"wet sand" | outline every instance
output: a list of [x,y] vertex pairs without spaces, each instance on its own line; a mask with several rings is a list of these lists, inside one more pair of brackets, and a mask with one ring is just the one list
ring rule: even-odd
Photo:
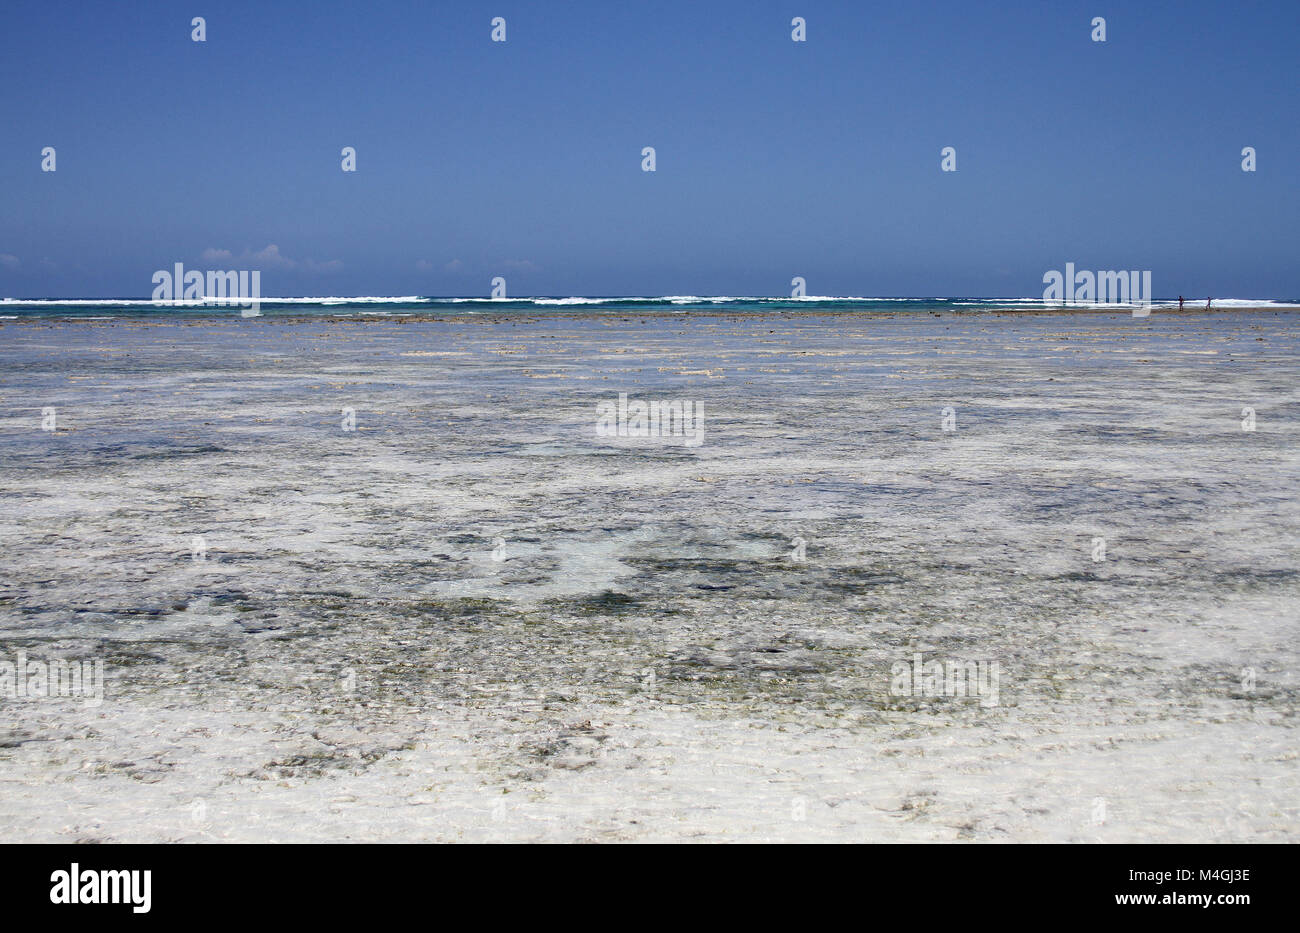
[[[0,328],[0,491],[0,658],[102,659],[107,679],[101,707],[72,698],[0,698],[0,829],[10,841],[637,840],[1294,841],[1300,834],[1296,748],[1300,490],[1300,337],[1294,312],[1191,309],[1151,313],[859,314],[606,314],[6,321]],[[702,404],[707,435],[700,446],[597,436],[597,406],[620,395]],[[899,694],[892,672],[915,657],[999,664],[998,699]]]

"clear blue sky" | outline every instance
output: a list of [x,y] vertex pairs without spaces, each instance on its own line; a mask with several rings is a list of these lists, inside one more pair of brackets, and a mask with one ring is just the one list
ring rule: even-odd
[[[180,261],[193,268],[261,268],[264,295],[486,295],[492,275],[506,275],[511,295],[788,294],[792,275],[806,276],[810,295],[1040,295],[1046,269],[1152,269],[1155,295],[1300,297],[1300,81],[1296,70],[1300,2],[916,1],[893,3],[727,0],[716,2],[300,2],[75,3],[5,0],[0,40],[0,296],[149,296],[151,273]],[[1092,16],[1107,17],[1107,43],[1090,41]],[[489,20],[507,18],[507,43],[491,43]],[[641,172],[641,147],[657,147],[657,173]],[[958,172],[940,172],[942,147],[957,148]],[[358,172],[341,172],[341,147],[357,148]],[[57,172],[40,172],[42,147],[57,147]],[[1242,147],[1257,148],[1258,172],[1240,171]],[[808,42],[791,42],[791,17],[807,19]],[[207,18],[207,42],[191,42],[191,17]],[[229,250],[232,261],[205,261],[204,250]]]

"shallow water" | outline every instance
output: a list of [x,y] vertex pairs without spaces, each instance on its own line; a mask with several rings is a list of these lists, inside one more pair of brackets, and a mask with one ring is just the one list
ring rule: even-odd
[[[1293,840],[1298,835],[1295,742],[1300,564],[1296,554],[1300,345],[1294,312],[1210,314],[755,315],[591,315],[538,319],[372,320],[205,319],[5,322],[1,327],[0,657],[101,658],[108,678],[102,707],[68,699],[2,699],[0,829],[19,839],[826,839]],[[706,431],[701,446],[597,436],[597,406],[621,394],[702,404]],[[998,698],[898,695],[890,671],[917,654],[999,664]],[[41,430],[44,408],[56,408],[56,431]]]

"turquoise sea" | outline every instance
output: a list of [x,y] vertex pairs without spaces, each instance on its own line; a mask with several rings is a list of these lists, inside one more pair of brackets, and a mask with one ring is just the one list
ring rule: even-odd
[[[600,296],[549,297],[541,296],[499,299],[480,297],[374,296],[344,297],[272,297],[259,300],[262,316],[348,315],[457,315],[494,313],[678,312],[705,311],[717,313],[860,312],[908,313],[923,312],[988,312],[1053,310],[1060,307],[1037,298],[1021,297],[848,297],[812,296],[801,298],[672,295],[655,297]],[[236,307],[193,301],[171,304],[136,298],[64,298],[18,299],[0,299],[0,320],[17,317],[134,317],[164,315],[239,315]],[[1235,307],[1300,308],[1300,298],[1215,298],[1212,307],[1221,310]],[[1153,301],[1154,308],[1177,307],[1177,298]],[[1205,298],[1188,300],[1188,309],[1204,308]]]

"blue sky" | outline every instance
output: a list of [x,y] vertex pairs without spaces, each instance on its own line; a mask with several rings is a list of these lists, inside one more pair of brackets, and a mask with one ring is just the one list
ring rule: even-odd
[[[486,295],[493,275],[505,275],[512,295],[788,294],[793,275],[806,277],[809,295],[1039,295],[1047,269],[1151,269],[1156,296],[1300,297],[1300,84],[1295,71],[1300,2],[925,2],[535,2],[73,3],[6,0],[0,39],[0,297],[150,296],[152,273],[180,261],[193,268],[261,268],[264,295]],[[492,16],[507,18],[507,42],[490,42]],[[207,42],[191,42],[191,17],[206,17]],[[357,148],[357,173],[340,170],[342,147]],[[942,147],[957,149],[957,172],[940,172]],[[56,147],[57,172],[41,173],[41,149]],[[1106,17],[1107,42],[1090,41],[1092,17]],[[642,147],[657,148],[657,172],[641,172]],[[1258,171],[1241,172],[1242,147],[1256,147]],[[807,20],[807,42],[790,41],[792,17]]]

